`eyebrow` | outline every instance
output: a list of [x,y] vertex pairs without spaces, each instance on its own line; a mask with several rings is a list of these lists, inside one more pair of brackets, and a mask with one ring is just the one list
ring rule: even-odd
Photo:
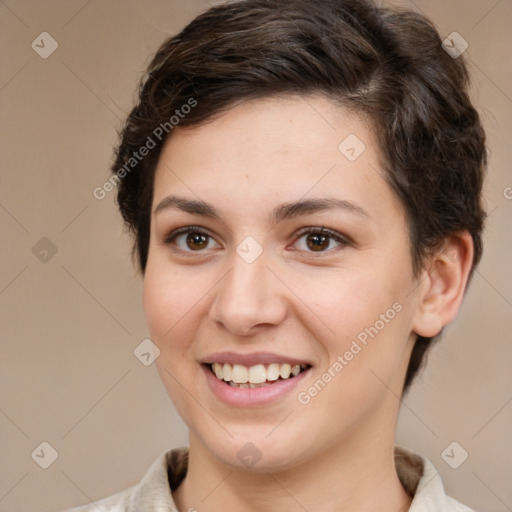
[[[371,219],[369,213],[360,206],[349,201],[333,198],[316,198],[281,204],[273,210],[269,216],[269,222],[274,225],[283,220],[314,213],[334,209],[340,209],[366,219]],[[193,200],[173,195],[164,198],[156,207],[153,213],[155,215],[162,211],[173,208],[178,209],[190,214],[213,218],[224,222],[220,213],[210,204],[200,200]]]

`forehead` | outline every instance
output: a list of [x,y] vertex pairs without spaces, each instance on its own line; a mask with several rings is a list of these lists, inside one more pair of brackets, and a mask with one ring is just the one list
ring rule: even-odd
[[290,201],[305,197],[332,196],[370,204],[377,216],[384,209],[401,210],[397,199],[384,179],[377,142],[366,118],[347,111],[323,96],[267,98],[243,102],[201,126],[175,129],[164,145],[156,170],[153,205],[157,205],[168,193],[180,193],[189,197],[217,199],[224,208],[271,208],[277,201]]

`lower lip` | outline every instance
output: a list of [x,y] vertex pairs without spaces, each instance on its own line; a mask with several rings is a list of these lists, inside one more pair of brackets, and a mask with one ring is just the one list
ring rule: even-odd
[[271,385],[254,388],[241,388],[230,385],[219,379],[213,374],[208,365],[202,364],[201,366],[205,374],[208,385],[210,389],[216,396],[220,400],[230,405],[240,407],[245,407],[263,405],[269,404],[283,397],[291,392],[304,378],[310,372],[311,366],[294,377],[276,381]]

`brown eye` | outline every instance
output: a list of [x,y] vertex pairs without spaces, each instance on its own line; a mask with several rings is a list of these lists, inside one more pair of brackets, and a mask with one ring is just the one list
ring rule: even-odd
[[184,227],[173,231],[169,235],[164,238],[163,243],[172,247],[179,252],[184,253],[201,252],[205,252],[204,250],[212,249],[221,247],[210,234],[198,228],[192,227]]
[[307,253],[331,253],[351,245],[350,239],[349,239],[338,233],[325,228],[304,228],[299,234],[297,241],[295,242],[296,248]]
[[329,237],[318,233],[314,233],[306,236],[306,243],[308,247],[313,251],[321,251],[329,247]]
[[197,233],[191,233],[187,235],[186,240],[187,247],[192,250],[199,250],[205,248],[208,244],[208,236],[203,234]]

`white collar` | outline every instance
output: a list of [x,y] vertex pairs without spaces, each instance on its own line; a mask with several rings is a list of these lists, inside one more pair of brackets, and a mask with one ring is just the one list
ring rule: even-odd
[[[170,490],[177,488],[186,474],[188,462],[188,447],[182,447],[163,452],[151,466],[139,484],[110,497],[87,506],[78,508],[68,512],[96,512],[98,508],[112,512],[178,512]],[[475,512],[469,508],[446,495],[440,475],[434,466],[426,457],[413,451],[400,446],[395,446],[395,463],[400,480],[407,491],[414,496],[409,512]]]

